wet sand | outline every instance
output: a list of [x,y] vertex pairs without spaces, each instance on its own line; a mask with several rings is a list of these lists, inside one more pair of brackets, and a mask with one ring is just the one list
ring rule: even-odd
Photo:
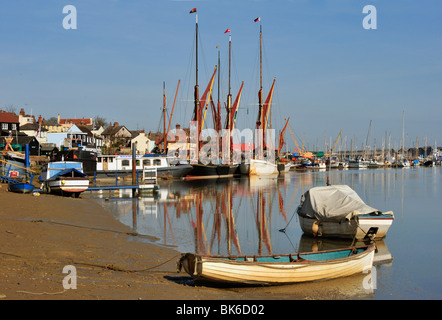
[[[8,192],[6,184],[0,184],[0,300],[153,300],[226,300],[247,299],[256,300],[279,299],[342,299],[360,297],[366,297],[365,293],[361,296],[358,288],[355,293],[352,281],[359,287],[362,278],[348,278],[344,280],[330,280],[325,287],[324,282],[277,287],[237,288],[216,288],[195,286],[187,273],[176,273],[176,263],[181,254],[174,249],[156,245],[153,239],[133,233],[133,230],[116,220],[94,200],[83,198],[76,199],[44,194],[38,196],[19,194]],[[74,266],[77,274],[77,289],[64,289],[63,280],[69,273],[63,273],[63,268],[69,265]]]

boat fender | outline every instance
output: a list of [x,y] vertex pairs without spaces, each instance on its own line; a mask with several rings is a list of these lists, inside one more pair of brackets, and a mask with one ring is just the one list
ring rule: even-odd
[[315,220],[312,225],[312,230],[313,236],[316,236],[319,230],[319,222],[316,220]]
[[60,182],[64,185],[65,185],[66,181],[64,179]]

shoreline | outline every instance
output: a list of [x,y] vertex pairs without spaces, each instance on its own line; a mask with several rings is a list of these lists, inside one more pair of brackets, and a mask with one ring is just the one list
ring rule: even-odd
[[[0,201],[1,205],[0,218],[0,299],[13,300],[49,299],[74,300],[116,299],[120,300],[131,299],[188,299],[189,291],[195,291],[193,287],[185,286],[165,278],[176,276],[176,262],[181,254],[175,250],[137,240],[140,238],[155,239],[135,234],[132,229],[119,222],[108,212],[92,199],[76,199],[44,194],[37,196],[7,192],[7,184],[0,184]],[[63,268],[68,265],[75,266],[77,277],[77,288],[65,290],[63,286],[63,280],[69,273],[63,273]],[[210,294],[204,293],[203,298],[210,298]]]
[[[272,287],[223,288],[195,286],[187,272],[176,273],[176,263],[182,254],[178,251],[154,243],[155,238],[134,233],[132,229],[118,221],[96,201],[86,197],[77,199],[45,194],[38,196],[8,192],[6,184],[0,184],[0,301],[6,300],[238,300],[347,299],[367,298],[367,295],[358,289],[363,278],[358,276],[321,282]],[[70,272],[63,273],[64,266],[74,266],[77,278],[76,289],[64,289],[63,280]],[[151,242],[138,240],[147,238]]]

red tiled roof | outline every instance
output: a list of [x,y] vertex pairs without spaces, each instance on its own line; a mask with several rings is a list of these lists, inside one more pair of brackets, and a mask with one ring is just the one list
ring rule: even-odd
[[13,113],[5,112],[0,112],[0,123],[19,123],[19,117]]

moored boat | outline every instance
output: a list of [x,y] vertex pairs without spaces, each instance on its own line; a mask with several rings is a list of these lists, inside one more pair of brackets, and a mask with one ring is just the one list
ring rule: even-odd
[[240,173],[243,175],[249,175],[250,165],[249,163],[242,162],[239,166]]
[[[257,140],[261,142],[255,146],[255,153],[252,159],[249,160],[249,163],[241,164],[240,169],[242,174],[255,175],[271,175],[279,173],[277,164],[275,160],[275,155],[276,151],[275,146],[271,145],[268,140],[268,129],[271,129],[271,121],[269,121],[275,83],[276,83],[276,79],[274,78],[268,94],[266,100],[263,101],[262,65],[260,64],[260,84],[258,94],[258,116],[256,122],[256,129],[261,131],[261,137]],[[262,25],[260,24],[259,34],[260,44],[259,56],[262,61]],[[279,137],[281,139],[283,135]],[[263,144],[260,147],[259,144]],[[288,121],[287,119],[286,126]]]
[[365,246],[325,251],[275,255],[226,256],[216,255],[200,255],[192,253],[183,254],[178,263],[179,270],[183,269],[197,282],[206,282],[224,285],[277,285],[331,279],[348,276],[358,273],[367,272],[372,269],[375,246],[371,244]]
[[265,160],[254,159],[250,159],[249,170],[249,175],[266,175],[277,174],[279,171],[276,163],[271,161]]
[[89,177],[82,171],[83,165],[81,162],[67,161],[59,161],[55,162],[50,162],[42,168],[42,172],[40,178],[42,182],[42,189],[46,192],[61,195],[66,195],[74,197],[79,197],[80,193],[87,190],[89,187]]
[[363,169],[368,167],[368,161],[365,160],[361,158],[357,158],[359,159],[349,160],[348,163],[348,168],[354,168]]
[[[185,161],[180,161],[179,159],[172,157],[168,157],[160,155],[143,155],[145,156],[136,155],[135,159],[136,163],[136,171],[140,173],[142,172],[144,167],[154,168],[157,170],[158,178],[163,179],[178,179],[184,177],[192,171],[193,167]],[[113,178],[116,176],[126,176],[132,174],[132,155],[102,155],[97,157],[97,163],[96,174],[98,178],[104,178],[109,177]]]
[[27,193],[31,193],[34,189],[34,185],[33,185],[29,183],[15,182],[17,183],[11,182],[8,185],[8,187],[9,191],[17,193],[22,193],[26,194]]
[[208,179],[228,177],[233,177],[233,169],[229,165],[211,164],[203,164],[197,163],[199,164],[192,164],[193,169],[187,174],[186,179]]
[[394,219],[393,211],[382,212],[365,204],[353,189],[346,185],[333,185],[331,186],[315,187],[310,189],[303,195],[303,199],[297,209],[301,228],[305,234],[326,237],[334,237],[364,239],[373,239],[385,237]]
[[7,152],[2,154],[2,159],[0,159],[0,181],[8,183],[8,190],[12,192],[19,193],[30,193],[34,190],[33,179],[36,172],[29,168],[29,154],[27,149],[25,156],[19,153],[13,152]]

